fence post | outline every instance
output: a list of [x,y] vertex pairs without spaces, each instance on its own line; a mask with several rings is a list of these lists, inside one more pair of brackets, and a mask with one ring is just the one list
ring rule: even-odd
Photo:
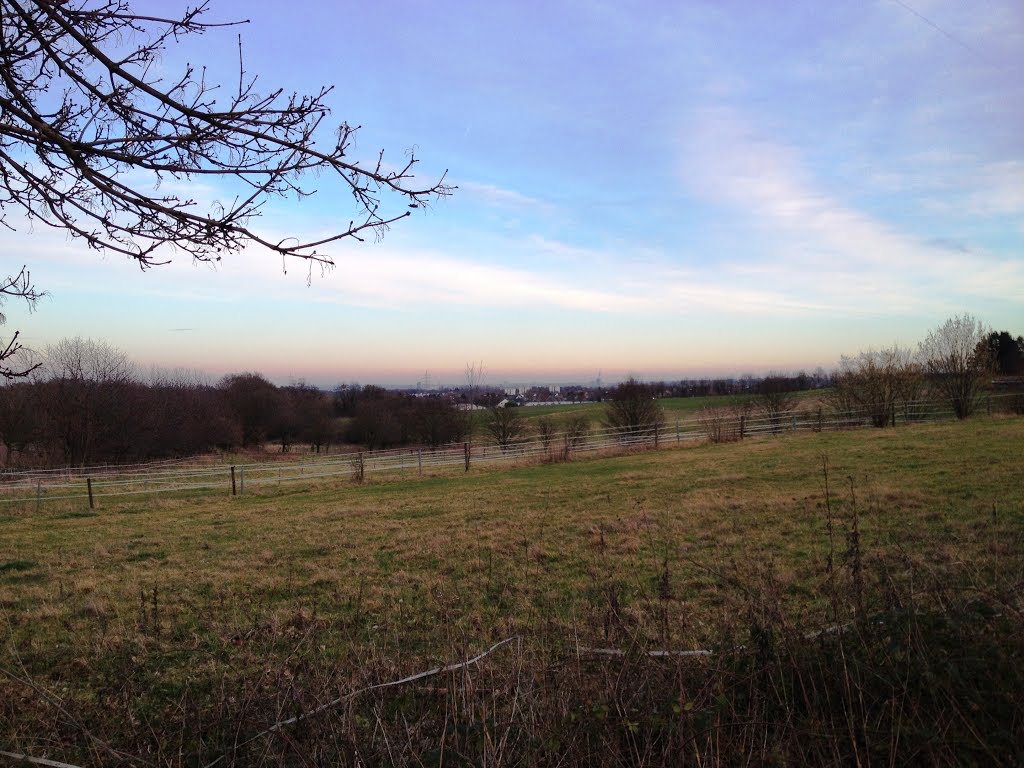
[[679,443],[680,441],[680,420],[677,416],[675,425],[676,437],[676,442]]
[[470,467],[470,448],[468,442],[464,442],[465,471],[468,472]]
[[660,425],[656,423],[654,430],[654,447],[656,450],[659,446],[659,433]]
[[796,416],[794,413],[791,417],[791,431],[794,432],[796,431]]
[[41,480],[37,480],[37,504],[36,508],[37,514],[41,509],[41,497],[42,499],[41,490]]
[[87,486],[89,502],[89,508],[94,510],[94,500],[92,482],[92,478],[87,476]]
[[745,415],[741,414],[740,419],[739,437],[741,441],[744,439],[745,429]]
[[417,448],[418,469],[418,473],[421,477],[423,472],[422,467],[422,448]]
[[236,486],[236,468],[233,464],[230,468],[231,482],[231,486],[232,496],[237,495]]

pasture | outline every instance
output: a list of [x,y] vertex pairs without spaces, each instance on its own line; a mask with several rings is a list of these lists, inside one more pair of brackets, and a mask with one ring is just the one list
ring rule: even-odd
[[[966,422],[777,437],[519,466],[358,485],[336,480],[301,490],[287,487],[239,497],[138,500],[84,508],[0,509],[0,750],[90,764],[269,764],[376,761],[415,764],[523,764],[564,756],[614,764],[647,734],[645,762],[658,765],[682,720],[693,756],[722,759],[743,744],[709,746],[698,714],[713,719],[735,705],[678,685],[706,661],[680,656],[659,672],[647,652],[747,648],[758,626],[802,637],[916,600],[930,610],[955,605],[943,589],[998,596],[1021,579],[1024,545],[1024,419],[982,418]],[[661,678],[672,680],[663,710],[620,707],[622,675],[650,693]],[[440,673],[424,682],[363,691],[443,664],[463,661],[507,638],[511,641],[478,664]],[[570,746],[557,734],[582,732]],[[851,748],[871,750],[867,734]],[[289,717],[298,721],[263,734]]]
[[[667,421],[671,424],[676,419],[696,416],[704,409],[749,403],[755,407],[761,404],[761,397],[755,394],[730,396],[717,395],[686,397],[673,397],[659,398],[659,402],[664,410]],[[551,417],[557,422],[563,419],[578,416],[586,417],[593,427],[599,426],[605,418],[606,403],[599,402],[582,402],[553,405],[529,406],[521,408],[520,413],[524,418],[534,419],[546,416]],[[799,408],[815,407],[828,390],[804,390],[792,393]],[[481,426],[477,424],[477,430],[482,432]]]

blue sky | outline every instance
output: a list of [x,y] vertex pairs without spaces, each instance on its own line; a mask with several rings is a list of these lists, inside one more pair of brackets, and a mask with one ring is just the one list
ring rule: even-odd
[[[832,367],[841,355],[895,343],[913,345],[950,315],[968,311],[995,328],[1024,334],[1024,7],[1016,0],[889,0],[845,2],[458,2],[288,3],[219,1],[210,19],[251,19],[241,30],[247,68],[263,85],[308,91],[334,83],[332,119],[361,125],[357,153],[370,158],[382,147],[395,164],[415,146],[421,175],[432,182],[446,169],[456,194],[395,226],[379,242],[341,243],[329,251],[338,266],[325,274],[288,263],[254,248],[227,257],[215,271],[171,252],[172,264],[142,273],[123,257],[98,254],[56,232],[21,226],[0,243],[5,264],[26,264],[49,295],[32,315],[8,303],[5,335],[18,328],[37,349],[67,336],[92,336],[121,348],[140,364],[203,369],[212,375],[256,369],[279,381],[412,383],[424,377],[459,384],[467,362],[483,360],[489,383],[607,379],[636,375],[650,379]],[[318,233],[344,226],[354,213],[343,190],[320,178],[316,198],[270,203],[260,226],[272,234]],[[161,65],[172,73],[186,61],[205,63],[228,84],[238,75],[234,29],[215,31],[166,53]],[[212,202],[227,192],[196,181],[188,194]]]

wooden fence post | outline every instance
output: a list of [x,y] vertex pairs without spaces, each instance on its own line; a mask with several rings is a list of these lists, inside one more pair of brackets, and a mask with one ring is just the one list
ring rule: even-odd
[[237,495],[236,482],[236,468],[233,464],[230,468],[231,482],[231,486],[232,496]]
[[87,485],[89,504],[89,509],[94,509],[94,499],[93,492],[92,481],[91,477],[87,477]]
[[656,450],[659,446],[659,433],[660,425],[656,423],[654,429],[654,447]]
[[423,472],[422,465],[422,448],[417,448],[418,468],[418,473],[421,477]]
[[465,471],[468,472],[470,467],[470,448],[468,442],[464,442],[464,451],[465,467]]
[[741,414],[740,419],[740,423],[739,436],[740,440],[744,440],[745,430],[745,415]]

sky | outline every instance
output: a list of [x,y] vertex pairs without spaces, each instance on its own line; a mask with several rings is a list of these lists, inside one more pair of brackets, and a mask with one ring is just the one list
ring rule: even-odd
[[[833,368],[842,356],[894,344],[913,346],[947,318],[966,311],[994,329],[1024,334],[1024,6],[1017,0],[913,0],[598,2],[594,0],[302,2],[215,0],[208,19],[250,21],[180,42],[158,62],[169,74],[200,61],[229,85],[237,76],[237,35],[241,33],[245,64],[260,88],[311,91],[333,83],[330,121],[360,125],[355,155],[398,163],[413,149],[419,178],[431,184],[443,175],[459,189],[367,242],[344,241],[326,249],[337,266],[325,273],[251,247],[228,256],[214,269],[171,251],[170,264],[143,271],[125,257],[100,253],[8,211],[0,255],[8,272],[24,263],[47,296],[32,313],[8,301],[0,339],[19,329],[26,345],[40,351],[65,337],[94,337],[125,351],[141,367],[196,369],[215,379],[231,371],[259,371],[280,384],[299,379],[324,387],[351,381],[392,385],[464,382],[467,363],[483,364],[487,384],[614,381],[631,375],[650,380]],[[308,236],[342,229],[356,213],[343,189],[320,177],[313,198],[270,201],[254,226],[269,234]],[[195,199],[212,203],[228,193],[204,179],[181,183]],[[134,7],[169,13],[171,2],[149,0]],[[384,196],[384,206],[401,213],[405,202]]]

